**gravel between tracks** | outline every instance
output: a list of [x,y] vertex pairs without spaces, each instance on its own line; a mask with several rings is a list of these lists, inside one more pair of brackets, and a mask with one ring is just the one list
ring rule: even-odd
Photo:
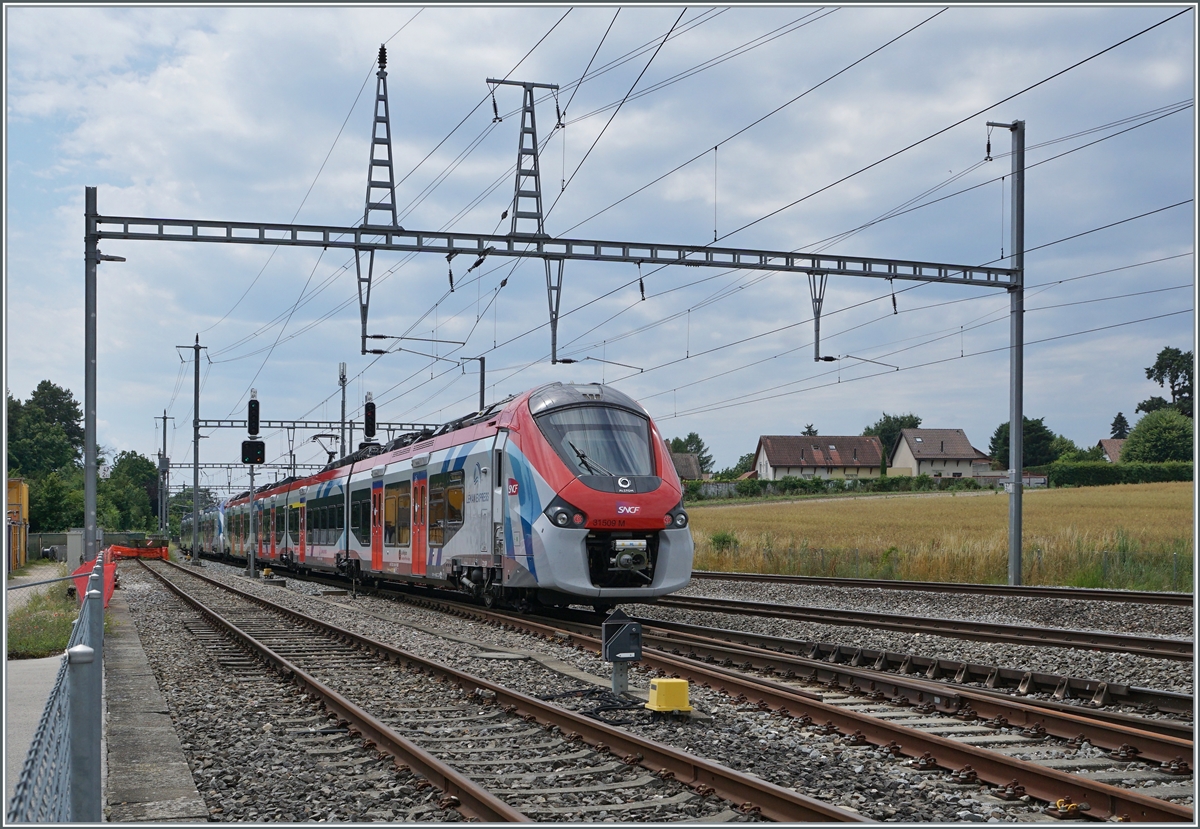
[[243,674],[225,669],[205,646],[184,627],[198,616],[133,564],[122,567],[121,582],[148,659],[168,706],[199,792],[208,807],[211,821],[275,822],[343,820],[454,821],[463,819],[456,811],[439,808],[437,789],[417,790],[415,777],[355,740],[335,734],[325,737],[331,747],[346,747],[337,759],[348,766],[326,766],[309,753],[305,744],[315,738],[297,733],[309,725],[318,729],[337,725],[293,685],[270,673]]
[[[1023,646],[962,640],[945,637],[731,614],[687,611],[650,605],[637,610],[644,617],[740,630],[767,635],[835,643],[1093,679],[1183,693],[1194,693],[1194,663],[1080,649]],[[1152,633],[1191,638],[1192,609],[1103,602],[1072,602],[1056,599],[963,596],[863,589],[830,588],[705,580],[698,584],[694,582],[682,594],[882,612],[1014,624],[1036,623],[1050,627],[1148,633],[1148,616],[1174,620]],[[1181,630],[1185,620],[1189,626],[1185,637]],[[1103,604],[1103,614],[1092,605]]]
[[689,586],[676,595],[720,598],[814,607],[832,607],[864,611],[1067,629],[1090,630],[1192,639],[1195,632],[1195,608],[1175,605],[1157,605],[1091,600],[1071,600],[1055,598],[1029,598],[870,588],[854,588],[710,579],[693,579]]
[[[646,711],[612,712],[606,717],[626,717],[632,721],[622,726],[648,737],[744,771],[821,800],[857,810],[876,820],[915,822],[1027,822],[1042,816],[1028,802],[1004,803],[988,796],[985,787],[953,784],[942,775],[917,773],[875,748],[846,746],[839,735],[824,736],[751,706],[738,705],[722,694],[693,686],[692,705],[708,716],[682,721],[655,719]],[[498,650],[521,656],[536,652],[602,678],[609,676],[609,666],[595,655],[539,638],[447,616],[391,600],[367,596],[321,599],[321,587],[288,578],[288,590],[247,581],[239,569],[209,564],[207,574],[284,605],[342,624],[347,628],[535,696],[552,696],[596,687],[563,675],[530,658],[504,659],[481,658],[481,653]],[[597,703],[567,696],[556,701],[563,706],[587,709]],[[633,668],[630,681],[644,688],[652,674]]]

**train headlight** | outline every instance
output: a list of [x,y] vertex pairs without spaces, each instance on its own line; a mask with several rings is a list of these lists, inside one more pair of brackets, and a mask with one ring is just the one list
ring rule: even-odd
[[572,525],[581,529],[587,521],[586,515],[572,505],[557,496],[547,507],[544,512],[547,518],[557,527],[566,528]]
[[685,528],[688,524],[688,517],[686,512],[681,503],[664,516],[664,527],[668,529],[673,528]]

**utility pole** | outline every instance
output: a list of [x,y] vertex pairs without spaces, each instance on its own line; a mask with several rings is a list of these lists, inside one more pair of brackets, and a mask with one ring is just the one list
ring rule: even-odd
[[1009,124],[988,122],[986,126],[1008,128],[1012,133],[1011,202],[1011,254],[1014,277],[1008,289],[1010,300],[1010,418],[1009,423],[1010,461],[1009,538],[1008,583],[1013,586],[1022,584],[1022,502],[1023,480],[1023,395],[1024,233],[1024,181],[1025,121],[1017,120]]
[[199,337],[197,332],[194,345],[175,346],[179,348],[192,348],[194,353],[194,409],[193,432],[193,499],[192,543],[192,564],[196,566],[202,566],[199,554],[199,529],[200,519],[199,496],[199,452],[200,430],[199,404],[200,398],[200,366],[199,362],[200,352],[203,348],[199,343]]
[[169,482],[169,470],[170,466],[167,449],[166,421],[175,419],[167,416],[167,412],[164,408],[164,413],[161,419],[163,423],[163,447],[160,455],[159,472],[160,479],[159,498],[160,531],[165,534],[169,533],[169,518],[167,514]]
[[341,407],[340,452],[343,457],[347,454],[346,447],[346,388],[347,382],[346,363],[342,361],[339,365],[339,383],[341,390]]
[[100,237],[96,187],[85,187],[85,390],[84,394],[85,448],[85,467],[84,490],[85,503],[83,560],[94,560],[97,555],[97,416],[96,373],[97,337],[97,264],[101,261],[126,262],[123,257],[102,255],[98,246]]

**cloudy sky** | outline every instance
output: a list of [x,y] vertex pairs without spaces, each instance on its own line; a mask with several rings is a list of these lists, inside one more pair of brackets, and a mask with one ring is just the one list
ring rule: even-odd
[[[991,130],[992,162],[984,161],[989,121],[1027,123],[1025,412],[1084,446],[1108,435],[1113,416],[1162,391],[1143,372],[1163,346],[1194,346],[1195,12],[1183,7],[677,7],[63,8],[6,6],[5,365],[7,389],[22,400],[45,378],[83,395],[83,187],[97,185],[100,214],[351,226],[362,221],[378,46],[386,40],[399,221],[406,229],[506,232],[519,127],[520,89],[497,88],[495,123],[487,77],[559,84],[560,130],[551,96],[537,104],[548,234],[579,239],[722,245],[972,264],[1009,262],[1009,132]],[[641,302],[636,265],[566,264],[558,354],[582,362],[552,366],[542,262],[493,257],[468,274],[469,257],[455,259],[452,294],[444,256],[379,254],[368,330],[408,338],[385,356],[361,356],[353,257],[335,250],[106,240],[102,252],[129,260],[99,267],[99,437],[103,446],[156,454],[164,408],[171,460],[191,460],[192,363],[180,346],[202,340],[202,418],[243,417],[249,388],[256,387],[266,419],[338,418],[338,362],[348,363],[350,417],[372,391],[383,421],[440,422],[476,408],[478,364],[457,359],[486,355],[488,402],[548,381],[610,381],[644,403],[668,437],[698,431],[722,468],[754,449],[759,434],[796,434],[810,422],[824,435],[855,435],[885,412],[918,414],[926,427],[962,428],[980,449],[1008,414],[1008,296],[996,289],[830,276],[820,350],[843,360],[814,364],[812,308],[804,276],[677,267],[643,268],[646,300]],[[240,433],[222,429],[203,442],[202,461],[235,461]],[[297,461],[324,460],[322,449],[298,435]],[[269,460],[287,456],[285,436],[268,434]]]

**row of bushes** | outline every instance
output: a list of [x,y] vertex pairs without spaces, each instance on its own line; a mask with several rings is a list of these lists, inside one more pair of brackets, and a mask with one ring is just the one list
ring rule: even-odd
[[1079,462],[1056,462],[1049,467],[1049,481],[1051,486],[1088,486],[1193,480],[1193,461],[1171,461],[1160,463],[1110,463],[1103,461],[1083,461]]
[[[735,491],[739,497],[760,497],[772,495],[819,495],[848,492],[896,492],[950,490],[973,490],[982,488],[973,478],[936,478],[924,474],[916,476],[888,476],[870,479],[806,478],[787,476],[778,480],[745,479],[735,482]],[[704,482],[688,481],[685,485],[685,494],[689,501],[704,500],[703,487]]]

